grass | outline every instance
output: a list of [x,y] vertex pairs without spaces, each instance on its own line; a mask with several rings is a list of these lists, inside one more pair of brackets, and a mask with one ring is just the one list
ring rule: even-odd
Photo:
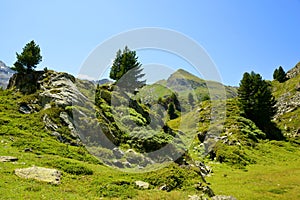
[[[30,114],[22,114],[18,111],[19,105],[18,101],[23,95],[10,91],[0,91],[0,155],[16,156],[19,160],[13,163],[8,162],[4,163],[0,163],[0,189],[1,199],[105,199],[186,199],[189,194],[202,194],[195,189],[192,183],[200,181],[198,176],[188,176],[195,171],[186,169],[182,169],[175,165],[168,166],[153,173],[130,173],[119,171],[101,164],[101,162],[88,153],[84,147],[80,146],[73,146],[59,142],[50,132],[46,130],[42,121],[44,114],[48,114],[49,117],[57,123],[59,123],[58,113],[61,109],[53,108]],[[55,168],[63,172],[63,176],[60,185],[53,185],[29,179],[22,179],[14,175],[14,170],[18,168],[24,168],[34,166]],[[147,190],[141,190],[136,187],[134,182],[138,180],[147,181],[151,182],[151,187]],[[170,192],[158,190],[162,184],[170,184],[171,190]],[[28,102],[32,97],[28,100],[22,97],[22,102]],[[168,172],[173,172],[173,175],[169,177]],[[26,153],[24,149],[30,149]]]
[[[0,155],[6,155],[18,157],[18,161],[14,163],[0,163],[0,199],[136,199],[140,200],[145,199],[151,200],[156,199],[188,199],[189,195],[201,195],[202,191],[198,191],[194,186],[202,180],[193,169],[185,169],[173,164],[154,172],[142,173],[132,173],[115,170],[104,165],[98,160],[89,154],[83,146],[73,146],[59,142],[50,132],[46,130],[42,121],[44,114],[48,115],[55,123],[59,123],[59,108],[53,108],[30,114],[21,114],[18,110],[20,104],[31,102],[35,96],[26,96],[10,91],[0,91]],[[218,154],[226,157],[230,160],[224,162],[210,161],[202,156],[199,141],[195,140],[190,149],[190,155],[193,159],[207,162],[213,169],[213,175],[207,179],[216,194],[231,195],[239,199],[300,199],[300,150],[299,139],[288,141],[270,141],[259,138],[260,132],[254,124],[240,117],[240,113],[235,99],[226,102],[227,116],[223,126],[216,124],[213,128],[223,127],[223,135],[233,133],[227,139],[232,142],[237,141],[241,144],[228,147],[224,144]],[[177,119],[169,121],[168,125],[176,130],[182,129],[189,133],[206,131],[209,124],[209,116],[212,110],[210,101],[201,102],[201,109],[186,114]],[[56,168],[62,171],[63,175],[60,185],[53,185],[28,179],[22,179],[14,175],[14,169],[34,166]],[[150,188],[146,190],[139,190],[134,183],[137,179],[150,183]],[[162,185],[166,185],[170,188],[170,192],[158,190]],[[201,122],[197,128],[192,119],[198,119],[197,114]],[[236,162],[241,158],[245,159],[244,165],[240,167],[241,161]],[[28,152],[23,152],[26,148],[31,150]],[[136,118],[137,113],[133,113]]]
[[208,178],[208,181],[212,183],[212,187],[217,194],[231,195],[239,199],[251,200],[262,199],[300,199],[300,156],[299,145],[294,145],[288,142],[267,142],[265,143],[259,143],[257,147],[251,150],[252,156],[256,158],[256,164],[251,164],[246,167],[247,168],[241,169],[234,168],[226,164],[221,164],[213,162],[211,164],[214,171],[214,175]]

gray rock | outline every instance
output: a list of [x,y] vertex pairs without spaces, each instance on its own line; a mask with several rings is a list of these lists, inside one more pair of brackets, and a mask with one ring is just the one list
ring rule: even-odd
[[213,200],[238,200],[236,198],[231,196],[218,195],[211,198]]
[[46,113],[43,118],[43,121],[45,125],[48,130],[56,131],[58,128],[58,126],[53,122],[52,121],[48,116]]
[[67,124],[68,127],[71,132],[72,137],[76,138],[77,136],[78,138],[78,133],[72,122],[72,120],[70,116],[65,112],[61,112],[60,114],[60,118],[62,119],[65,124]]
[[32,112],[32,108],[28,105],[21,105],[19,109],[19,113],[20,112],[24,114],[30,114]]
[[122,162],[122,165],[127,168],[132,168],[132,164],[130,162],[126,161]]
[[120,168],[124,168],[124,166],[122,162],[118,160],[113,160],[112,164],[117,167]]
[[113,150],[113,152],[114,156],[118,159],[122,158],[124,156],[124,152],[118,148],[116,146]]
[[159,190],[168,191],[169,189],[167,185],[165,184],[161,186],[160,185]]
[[0,156],[0,162],[14,162],[18,160],[18,158],[17,157],[7,156]]
[[296,77],[300,72],[300,62],[298,63],[297,63],[295,67],[290,70],[286,73],[286,78],[288,79]]
[[22,178],[30,179],[34,179],[36,180],[45,182],[53,184],[60,184],[61,174],[61,172],[55,169],[52,169],[40,167],[33,166],[35,167],[15,169],[15,173],[16,175]]
[[141,189],[148,189],[150,185],[149,183],[142,181],[135,181],[136,186]]
[[202,198],[197,195],[188,195],[188,200],[202,200]]

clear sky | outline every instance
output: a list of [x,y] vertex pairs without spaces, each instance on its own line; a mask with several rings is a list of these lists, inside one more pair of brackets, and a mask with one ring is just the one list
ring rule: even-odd
[[[156,27],[170,29],[180,32],[193,39],[206,50],[217,67],[224,83],[228,85],[238,85],[243,73],[247,71],[254,71],[261,74],[265,79],[272,79],[273,70],[281,65],[285,70],[292,68],[300,59],[300,0],[294,0],[207,0],[181,1],[167,0],[135,1],[97,0],[93,1],[87,0],[53,0],[49,1],[33,0],[1,0],[0,5],[0,22],[1,26],[0,49],[0,60],[11,66],[16,60],[15,52],[20,52],[27,42],[34,40],[40,45],[44,61],[38,66],[42,68],[46,67],[59,71],[65,71],[75,75],[79,73],[81,66],[90,53],[101,43],[116,34],[133,29],[147,27]],[[159,60],[153,57],[153,62],[161,62],[166,59],[165,63],[175,68],[186,67],[183,62],[167,57],[160,56]],[[142,51],[140,56],[141,62],[151,62],[151,56],[145,56]]]

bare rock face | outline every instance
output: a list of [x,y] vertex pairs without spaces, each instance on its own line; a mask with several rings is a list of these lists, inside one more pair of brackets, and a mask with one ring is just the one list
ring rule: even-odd
[[299,73],[300,75],[300,62],[298,63],[297,63],[295,67],[290,70],[286,73],[286,78],[289,79],[296,77]]
[[61,174],[61,172],[55,169],[52,169],[40,167],[37,167],[33,166],[35,167],[17,169],[16,168],[15,173],[19,178],[33,179],[53,184],[60,184]]

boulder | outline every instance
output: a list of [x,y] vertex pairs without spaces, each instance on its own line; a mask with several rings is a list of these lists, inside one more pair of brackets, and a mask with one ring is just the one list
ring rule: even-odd
[[55,169],[51,169],[47,168],[33,166],[33,167],[28,168],[24,168],[16,169],[15,172],[16,175],[21,178],[32,179],[49,183],[54,184],[60,184],[61,174],[61,172]]
[[0,156],[0,162],[14,162],[18,160],[18,158],[17,157],[7,156]]
[[188,200],[202,200],[202,198],[197,195],[188,195]]
[[118,148],[116,146],[113,150],[113,152],[114,156],[118,159],[122,158],[124,156],[124,152]]
[[150,185],[149,183],[142,181],[135,181],[136,186],[141,189],[148,189]]
[[213,200],[238,200],[236,198],[231,196],[218,195],[211,198]]

